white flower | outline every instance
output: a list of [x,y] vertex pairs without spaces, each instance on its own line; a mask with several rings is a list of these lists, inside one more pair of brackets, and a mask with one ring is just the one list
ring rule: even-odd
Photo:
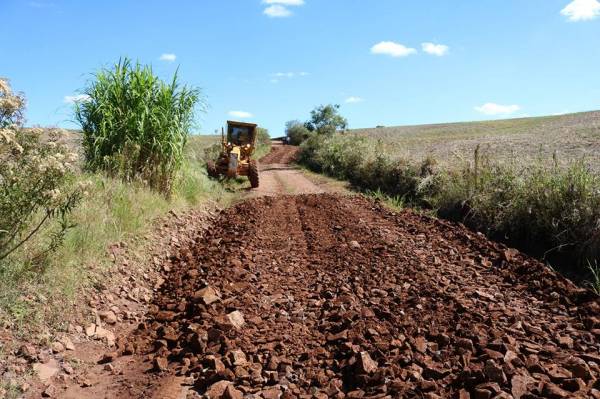
[[15,135],[14,131],[10,129],[1,129],[0,132],[0,139],[6,143],[9,144],[14,141]]
[[4,79],[0,79],[0,93],[9,94],[10,94],[10,88],[7,81]]
[[79,158],[78,154],[76,153],[68,153],[67,156],[67,160],[70,162],[76,162]]

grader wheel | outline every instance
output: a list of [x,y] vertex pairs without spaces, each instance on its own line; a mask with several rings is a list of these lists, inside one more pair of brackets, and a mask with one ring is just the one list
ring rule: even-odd
[[256,160],[251,160],[249,166],[248,173],[248,177],[250,181],[252,189],[253,188],[257,188],[259,185],[259,178],[258,165]]
[[216,178],[220,177],[215,164],[213,161],[208,161],[206,165],[207,169],[207,173],[209,177]]

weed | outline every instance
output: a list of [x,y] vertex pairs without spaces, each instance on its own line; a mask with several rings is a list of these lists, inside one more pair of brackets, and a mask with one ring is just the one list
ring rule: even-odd
[[595,262],[593,266],[592,263],[588,263],[588,267],[589,271],[591,274],[591,281],[589,281],[589,285],[593,291],[600,295],[600,266]]

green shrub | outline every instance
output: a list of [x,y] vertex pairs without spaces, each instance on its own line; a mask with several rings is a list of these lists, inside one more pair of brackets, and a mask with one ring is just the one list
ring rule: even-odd
[[104,69],[95,74],[95,79],[83,92],[88,98],[76,104],[75,116],[83,131],[83,143],[87,167],[93,171],[102,169],[127,181],[138,179],[155,189],[167,195],[171,193],[175,176],[182,164],[184,147],[188,139],[189,131],[193,123],[194,111],[200,100],[200,93],[198,89],[179,85],[176,72],[170,83],[165,83],[155,76],[150,66],[133,65],[129,59],[123,59],[111,69]]
[[0,126],[0,273],[8,257],[44,229],[51,229],[50,238],[43,247],[34,248],[28,255],[28,261],[37,266],[47,253],[51,252],[60,246],[68,229],[72,226],[69,220],[69,215],[81,199],[83,187],[68,188],[77,155],[68,151],[65,147],[57,144],[51,135],[50,141],[40,141],[41,129],[24,129],[12,123],[20,121],[25,102],[22,96],[14,97],[6,80],[0,80],[0,111],[3,126]]
[[363,190],[384,192],[393,197],[400,197],[409,202],[425,204],[425,197],[428,192],[421,190],[422,179],[419,168],[401,160],[393,159],[385,152],[381,142],[376,143],[364,137],[359,137],[352,135],[320,135],[313,132],[301,147],[300,162],[315,171],[327,174],[336,178],[348,180],[356,187]]
[[256,143],[257,147],[264,146],[270,147],[271,143],[271,139],[269,134],[268,129],[259,127],[257,129],[257,136]]
[[296,120],[286,122],[286,128],[285,132],[288,139],[288,143],[292,145],[299,145],[310,136],[310,132],[304,125],[304,124]]

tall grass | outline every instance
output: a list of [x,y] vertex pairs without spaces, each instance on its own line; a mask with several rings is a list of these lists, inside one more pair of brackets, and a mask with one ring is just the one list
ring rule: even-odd
[[200,100],[200,93],[198,89],[179,85],[177,73],[175,73],[170,83],[162,82],[153,72],[151,67],[133,63],[128,59],[122,59],[111,69],[103,69],[96,73],[93,81],[82,91],[88,98],[76,104],[75,116],[83,131],[83,143],[87,167],[92,171],[105,170],[128,181],[138,179],[164,194],[168,195],[172,192],[175,175],[182,165],[184,157],[184,149],[194,117],[194,111]]
[[600,255],[600,177],[582,161],[574,161],[567,167],[558,167],[558,160],[539,160],[530,163],[510,162],[498,162],[482,156],[476,148],[472,161],[454,169],[439,170],[433,159],[426,159],[417,164],[397,158],[394,154],[387,153],[382,143],[371,139],[340,135],[321,137],[314,135],[303,144],[300,161],[312,170],[350,181],[358,189],[368,192],[383,193],[400,203],[435,210],[439,216],[464,223],[473,228],[551,262],[572,277],[592,277],[587,264],[596,264]]

